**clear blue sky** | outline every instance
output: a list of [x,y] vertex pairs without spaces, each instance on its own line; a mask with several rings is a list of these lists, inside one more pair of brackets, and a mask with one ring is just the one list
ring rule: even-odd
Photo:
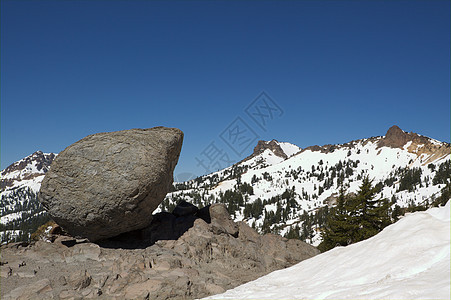
[[[234,162],[252,153],[253,144],[247,147],[245,142],[257,139],[288,141],[303,147],[316,144],[342,143],[355,139],[384,134],[391,125],[396,124],[406,131],[413,131],[444,141],[450,142],[450,1],[156,1],[9,1],[1,0],[1,169],[35,151],[58,152],[87,135],[99,132],[159,126],[178,127],[184,131],[185,139],[176,174],[188,172],[198,175],[206,172],[195,158],[204,159],[211,142]],[[261,100],[251,104],[264,90],[280,110],[271,110],[272,119],[268,116],[262,129],[246,112],[247,107],[265,112]],[[243,139],[236,153],[226,143],[228,129],[244,128],[247,124],[248,139]]]

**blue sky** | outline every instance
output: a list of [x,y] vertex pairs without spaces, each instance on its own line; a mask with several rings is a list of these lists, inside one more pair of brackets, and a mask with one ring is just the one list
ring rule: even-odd
[[[207,170],[197,163],[216,153],[215,158],[228,156],[229,161],[237,161],[251,153],[256,139],[288,141],[304,147],[316,144],[342,143],[355,139],[384,134],[391,125],[396,124],[406,131],[413,131],[444,141],[450,142],[450,1],[9,1],[1,0],[1,169],[35,151],[58,152],[87,135],[99,132],[159,126],[178,127],[184,131],[185,139],[176,174],[186,173],[203,174]],[[226,143],[232,136],[226,131],[240,128],[248,133],[238,147]],[[264,101],[270,106],[280,110],[264,110]],[[258,107],[264,118],[252,114]],[[269,98],[258,98],[264,91]]]

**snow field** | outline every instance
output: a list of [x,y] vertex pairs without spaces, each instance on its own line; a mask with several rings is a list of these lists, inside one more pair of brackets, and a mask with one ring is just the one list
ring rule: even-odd
[[417,212],[409,215],[384,229],[381,233],[367,240],[345,247],[338,247],[286,269],[277,271],[219,295],[212,296],[205,299],[450,299],[450,202],[444,207],[430,209],[424,212]]

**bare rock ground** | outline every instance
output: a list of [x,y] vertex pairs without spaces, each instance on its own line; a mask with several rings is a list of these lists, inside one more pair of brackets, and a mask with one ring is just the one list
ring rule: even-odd
[[[10,244],[1,247],[1,299],[194,299],[216,294],[262,276],[272,271],[287,267],[318,254],[317,249],[299,240],[289,240],[273,234],[259,235],[244,222],[235,223],[230,218],[224,205],[217,204],[209,207],[208,223],[198,216],[206,212],[191,210],[186,214],[178,212],[178,217],[157,217],[158,222],[139,233],[130,233],[128,239],[124,236],[97,244],[64,235],[55,235],[46,240],[41,240],[29,245],[21,243]],[[190,226],[176,239],[165,239],[164,234],[159,236],[160,240],[154,241],[156,231],[175,224]],[[160,222],[168,218],[173,221]]]

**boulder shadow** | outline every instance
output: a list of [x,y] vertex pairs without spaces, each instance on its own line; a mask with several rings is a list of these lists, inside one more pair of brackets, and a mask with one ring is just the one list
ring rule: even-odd
[[123,233],[117,236],[94,242],[102,248],[123,249],[144,249],[153,245],[158,241],[163,240],[176,240],[179,238],[193,226],[196,219],[200,218],[204,220],[205,222],[210,223],[211,219],[209,211],[209,206],[199,209],[195,206],[185,201],[181,201],[175,208],[172,213],[166,212],[161,212],[152,216],[151,224],[146,228]]

